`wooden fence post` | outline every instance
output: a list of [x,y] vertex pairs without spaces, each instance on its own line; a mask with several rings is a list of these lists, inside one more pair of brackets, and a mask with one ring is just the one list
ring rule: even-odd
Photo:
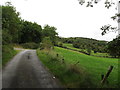
[[59,55],[60,54],[56,54],[58,58]]
[[102,86],[104,84],[111,72],[113,68],[113,66],[110,66],[108,70],[108,71],[104,77],[102,75],[103,78],[101,82]]
[[104,77],[104,76],[102,73],[101,78],[102,81]]
[[64,63],[64,59],[62,59],[62,63]]

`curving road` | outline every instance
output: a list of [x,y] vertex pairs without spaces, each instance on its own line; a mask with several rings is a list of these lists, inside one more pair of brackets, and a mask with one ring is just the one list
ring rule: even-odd
[[36,54],[36,50],[23,50],[23,51],[16,55],[6,66],[3,70],[2,75],[2,88],[60,88],[59,84],[58,83],[52,74],[49,73],[49,72],[44,66],[38,58]]

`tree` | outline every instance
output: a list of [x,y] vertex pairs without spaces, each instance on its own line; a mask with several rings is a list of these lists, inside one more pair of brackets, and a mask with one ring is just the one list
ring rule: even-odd
[[[109,24],[107,25],[103,25],[100,29],[102,30],[102,33],[100,34],[105,35],[106,33],[109,33],[109,32],[116,32],[117,31],[120,30],[120,28],[115,27]],[[80,5],[82,5],[86,3],[87,4],[86,7],[93,7],[94,6],[94,4],[96,4],[99,3],[99,1],[101,1],[101,0],[78,0]],[[115,0],[117,1],[117,3],[115,1],[114,2],[112,0],[104,0],[105,7],[108,9],[114,5],[116,5],[116,8],[115,9],[117,10],[118,9],[117,7],[118,4],[120,4],[120,1]],[[118,23],[120,23],[120,13],[117,13],[115,15],[110,18],[117,21]],[[119,3],[117,4],[117,3]]]
[[55,41],[57,37],[58,33],[55,31],[58,29],[53,26],[45,25],[43,31],[42,29],[43,37],[50,37],[50,41],[51,40],[54,45],[55,43]]
[[39,43],[41,42],[42,38],[42,30],[41,26],[36,23],[34,23],[27,21],[22,20],[22,29],[20,31],[20,43],[32,42]]
[[44,37],[41,43],[40,44],[40,48],[43,49],[49,50],[53,49],[53,45],[54,46],[50,38],[51,37]]
[[[120,49],[120,38],[119,40],[120,36],[119,34],[118,37],[119,38],[117,38],[112,41],[108,43],[108,48],[107,48],[109,52],[109,54],[115,57],[120,57],[120,51],[119,53]],[[109,24],[107,25],[105,25],[100,28],[102,31],[102,33],[100,34],[105,35],[107,33],[111,32],[115,32],[119,30],[120,30],[120,28],[119,27],[115,27]],[[117,10],[119,8],[120,0],[119,2],[118,0],[116,4],[114,0],[114,2],[111,0],[112,1],[106,0],[105,0],[105,4],[104,2],[106,8],[109,9],[111,6],[116,5],[117,6],[118,4],[118,8],[116,7],[115,9]],[[98,2],[99,1],[101,0],[90,0],[92,1],[88,1],[87,3],[87,7],[93,7],[93,3],[97,4]],[[116,20],[119,24],[120,22],[120,13],[116,13],[115,15],[110,18],[114,20]],[[86,0],[78,0],[81,5],[83,5],[84,4]],[[107,51],[106,48],[105,51]]]
[[[9,1],[8,3],[7,1],[6,6],[2,6],[2,31],[4,35],[3,37],[3,41],[4,43],[3,44],[7,43],[7,41],[5,40],[10,39],[8,41],[8,43],[12,42],[15,43],[19,42],[18,39],[19,38],[18,33],[20,29],[20,23],[19,25],[21,18],[19,16],[19,12],[16,12],[15,6],[14,8]],[[6,37],[10,36],[9,37],[9,38]]]
[[91,53],[91,48],[87,48],[87,52],[89,56]]
[[[86,8],[87,7],[93,7],[93,3],[94,4],[100,3],[98,2],[102,0],[77,0],[80,2],[78,3],[82,5],[85,4],[87,2]],[[105,7],[109,9],[112,5],[115,5],[115,1],[114,3],[112,0],[111,1],[107,0],[104,0]]]
[[114,41],[109,42],[108,45],[108,52],[109,52],[111,56],[115,57],[119,57],[120,59],[120,35],[118,38],[114,39],[112,40]]

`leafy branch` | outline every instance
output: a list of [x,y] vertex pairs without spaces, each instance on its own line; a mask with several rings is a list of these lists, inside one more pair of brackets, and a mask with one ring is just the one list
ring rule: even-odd
[[[96,4],[100,1],[102,0],[89,0],[87,1],[87,0],[78,0],[80,5],[82,5],[86,3],[86,1],[88,2],[87,3],[86,7],[93,7],[93,4]],[[113,1],[111,0],[112,1],[106,0],[105,1],[104,3],[106,8],[108,9],[113,5],[115,5],[115,2],[111,2]]]

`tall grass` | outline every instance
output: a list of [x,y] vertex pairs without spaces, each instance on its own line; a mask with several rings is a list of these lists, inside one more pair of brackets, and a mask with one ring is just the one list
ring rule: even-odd
[[19,51],[12,49],[14,48],[10,45],[3,45],[2,48],[2,66],[4,67],[7,62],[11,60],[9,59],[13,59],[11,58],[16,55]]
[[52,72],[55,76],[58,80],[59,78],[59,80],[64,87],[69,88],[74,88],[85,87],[89,87],[87,88],[92,87],[96,85],[93,85],[92,80],[91,82],[90,76],[83,68],[79,66],[79,67],[74,63],[69,64],[68,61],[67,63],[63,56],[59,54],[54,51],[50,51],[44,50],[40,51],[38,48],[37,53],[37,54],[41,61],[49,68],[50,72]]

